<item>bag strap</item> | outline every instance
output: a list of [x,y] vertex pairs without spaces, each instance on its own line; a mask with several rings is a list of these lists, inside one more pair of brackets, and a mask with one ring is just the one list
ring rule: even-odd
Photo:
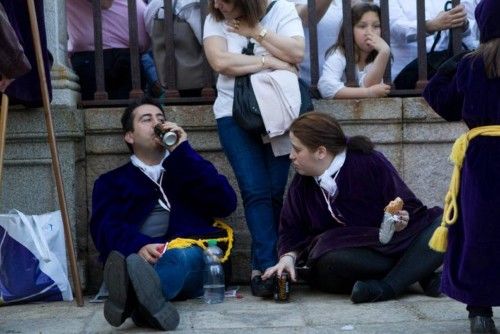
[[271,2],[266,9],[266,11],[264,15],[260,20],[261,22],[262,20],[270,11],[274,6],[276,4],[277,0],[275,0]]

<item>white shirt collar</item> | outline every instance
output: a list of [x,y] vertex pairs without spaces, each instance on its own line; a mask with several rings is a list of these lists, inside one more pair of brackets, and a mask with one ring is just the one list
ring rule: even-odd
[[152,180],[156,183],[158,181],[163,171],[165,170],[162,165],[164,161],[169,155],[169,151],[165,149],[165,155],[160,163],[156,165],[148,165],[146,164],[138,158],[135,154],[130,157],[132,164],[137,167]]
[[325,170],[323,174],[314,178],[319,186],[327,191],[331,195],[335,195],[337,191],[336,177],[337,177],[339,171],[345,162],[346,156],[346,151],[345,148],[342,152],[338,153],[332,161],[328,168]]

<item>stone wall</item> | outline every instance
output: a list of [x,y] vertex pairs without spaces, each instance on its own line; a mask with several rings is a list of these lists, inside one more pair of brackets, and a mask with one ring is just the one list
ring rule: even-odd
[[[0,212],[4,213],[14,208],[28,214],[38,214],[59,209],[58,198],[51,165],[52,160],[48,140],[43,109],[27,109],[13,107],[8,112],[5,151],[2,182],[0,190]],[[58,150],[65,195],[75,250],[78,255],[78,262],[83,284],[85,284],[88,239],[87,228],[87,196],[85,187],[86,181],[86,162],[84,124],[84,114],[82,110],[58,107],[53,107],[52,115]]]

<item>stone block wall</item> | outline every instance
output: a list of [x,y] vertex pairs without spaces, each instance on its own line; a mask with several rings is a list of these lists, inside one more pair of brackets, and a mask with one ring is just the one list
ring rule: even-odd
[[[28,214],[39,214],[59,209],[58,197],[51,164],[52,160],[48,140],[43,109],[27,109],[15,107],[8,110],[5,152],[3,167],[2,183],[0,189],[0,212],[5,213],[14,208]],[[78,255],[78,263],[83,285],[85,284],[88,240],[87,227],[87,196],[85,188],[86,181],[85,140],[83,111],[75,108],[61,107],[53,107],[52,115],[60,165],[75,250]]]

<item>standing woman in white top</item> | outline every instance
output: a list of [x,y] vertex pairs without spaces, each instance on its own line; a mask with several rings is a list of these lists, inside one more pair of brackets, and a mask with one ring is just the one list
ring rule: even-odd
[[345,74],[346,62],[345,51],[344,28],[341,28],[337,42],[327,50],[325,63],[323,67],[323,71],[318,83],[318,88],[323,98],[331,99],[352,98],[381,97],[386,96],[390,91],[390,86],[383,83],[383,78],[385,70],[390,58],[390,47],[381,37],[380,9],[377,5],[370,3],[360,2],[352,6],[351,12],[353,29],[356,69],[357,79],[360,87],[345,87]]
[[[272,280],[263,281],[261,277],[262,273],[277,262],[277,230],[279,217],[283,201],[283,196],[288,177],[289,165],[288,155],[275,157],[269,144],[264,144],[261,135],[244,130],[235,122],[232,116],[235,77],[264,70],[284,69],[296,72],[304,56],[304,34],[300,19],[293,4],[285,0],[277,0],[266,15],[266,10],[273,0],[210,0],[209,11],[204,28],[204,48],[207,59],[214,71],[218,72],[217,89],[218,94],[213,107],[217,123],[220,141],[237,179],[243,201],[246,221],[252,238],[251,255],[252,266],[251,287],[253,295],[265,297],[271,296],[273,292]],[[255,43],[254,55],[245,55],[240,52],[246,47],[249,40]]]

